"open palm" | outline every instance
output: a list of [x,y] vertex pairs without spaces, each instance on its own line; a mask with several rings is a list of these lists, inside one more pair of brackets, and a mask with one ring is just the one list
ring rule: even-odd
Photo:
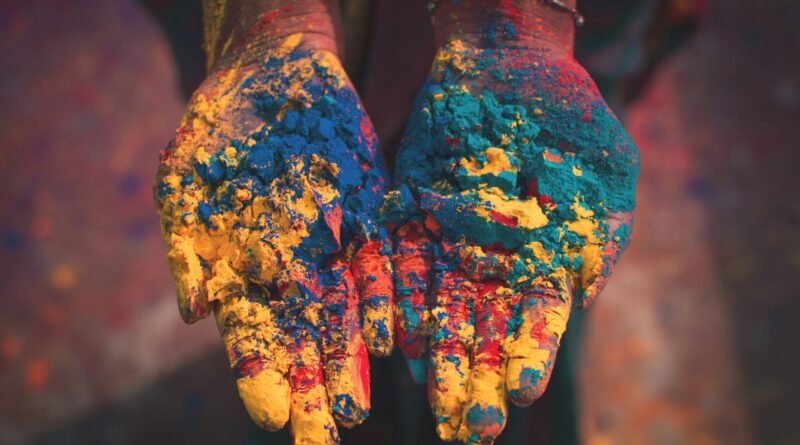
[[156,184],[156,197],[183,318],[190,323],[214,312],[237,380],[239,392],[250,415],[261,426],[274,431],[290,421],[295,443],[337,443],[336,422],[347,427],[362,422],[369,412],[369,364],[365,351],[384,356],[392,350],[391,271],[382,232],[375,217],[385,190],[386,171],[373,129],[335,54],[319,51],[304,51],[298,48],[299,37],[291,37],[256,64],[213,72],[194,95],[174,141],[163,154]]
[[507,410],[506,399],[526,407],[542,394],[550,377],[559,344],[573,306],[585,306],[599,293],[630,236],[638,162],[637,149],[603,100],[590,77],[570,55],[522,49],[480,49],[454,39],[439,50],[430,76],[418,97],[400,149],[395,174],[395,188],[381,211],[394,231],[398,346],[413,363],[427,363],[430,400],[441,439],[491,443],[504,428]]

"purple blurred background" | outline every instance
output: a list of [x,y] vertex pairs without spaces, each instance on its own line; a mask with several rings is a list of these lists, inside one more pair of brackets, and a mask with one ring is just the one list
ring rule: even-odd
[[[172,137],[184,104],[178,71],[168,40],[154,19],[134,0],[29,1],[0,4],[0,284],[0,443],[258,443],[260,436],[241,409],[213,321],[184,327],[178,315],[150,191],[159,149]],[[797,278],[800,274],[800,80],[800,11],[794,1],[720,0],[713,3],[699,31],[663,65],[623,117],[641,150],[643,167],[634,240],[605,293],[588,312],[579,369],[580,438],[585,444],[800,444],[800,423],[797,419],[800,319]],[[390,443],[377,427],[372,428],[374,440]],[[367,108],[372,87],[366,84]],[[376,118],[391,128],[391,119]]]

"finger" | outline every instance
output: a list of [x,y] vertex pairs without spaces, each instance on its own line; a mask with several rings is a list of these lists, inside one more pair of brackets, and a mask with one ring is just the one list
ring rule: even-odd
[[361,336],[358,297],[353,278],[346,263],[340,260],[332,264],[328,270],[330,276],[323,296],[324,306],[323,316],[322,347],[326,385],[333,415],[339,425],[351,427],[361,423],[368,415],[370,407],[369,364],[366,348]]
[[379,357],[385,357],[391,354],[393,346],[393,311],[391,297],[393,293],[391,266],[390,260],[385,251],[383,242],[377,241],[370,241],[362,246],[355,255],[351,263],[353,273],[360,296],[361,306],[363,338],[370,353]]
[[251,290],[249,296],[244,294],[232,295],[218,301],[215,311],[217,324],[226,347],[231,365],[237,380],[237,387],[246,409],[254,422],[263,428],[273,431],[283,428],[289,418],[289,405],[290,395],[289,384],[285,377],[287,360],[278,344],[281,333],[276,327],[271,309],[266,303],[266,295]]
[[317,344],[321,327],[322,303],[319,277],[317,269],[311,264],[298,259],[293,264],[280,272],[276,283],[282,299],[280,303],[280,325],[282,337],[286,343],[289,383],[291,392],[290,401],[290,427],[294,444],[332,444],[338,442],[338,435],[331,412],[323,377],[323,367],[320,350]]
[[[565,331],[570,312],[571,298],[565,278],[559,278],[554,286],[539,280],[537,285],[524,291],[521,297],[520,310],[521,323],[514,336],[509,338],[505,346],[505,351],[507,356],[506,387],[511,401],[518,406],[528,406],[542,395],[550,378],[562,335]],[[565,271],[561,276],[566,277]]]
[[397,341],[401,350],[406,357],[416,359],[423,357],[426,351],[427,321],[426,304],[432,255],[432,246],[430,238],[423,227],[416,223],[409,223],[398,229],[395,249],[392,261],[395,269],[395,294],[397,298],[397,310],[396,331]]
[[192,238],[185,236],[174,234],[169,237],[168,261],[176,285],[179,310],[182,319],[187,323],[193,323],[206,317],[211,311],[211,306],[208,300],[204,284],[206,275],[200,259],[195,251]]
[[604,288],[608,281],[612,271],[622,253],[629,243],[633,221],[633,213],[617,213],[608,215],[608,231],[611,235],[603,246],[589,244],[581,248],[580,252],[582,263],[578,273],[578,287],[582,290],[579,301],[580,306],[584,308],[588,307]]
[[469,348],[472,342],[473,330],[470,305],[474,294],[474,289],[460,271],[443,271],[437,278],[438,282],[432,316],[434,323],[430,355],[431,365],[428,382],[429,399],[437,425],[436,432],[443,441],[455,440],[461,426],[463,409],[467,401],[467,384],[469,376]]
[[509,288],[501,287],[499,282],[490,282],[478,286],[478,294],[475,305],[475,341],[470,373],[469,390],[469,400],[464,415],[464,421],[468,430],[470,443],[492,443],[503,430],[507,417],[507,407],[505,397],[505,361],[502,355],[501,347],[507,333],[508,321],[511,317],[509,302],[513,293]]
[[312,340],[303,337],[290,339],[289,351],[290,355],[289,378],[291,389],[291,407],[290,412],[292,437],[294,445],[326,445],[338,443],[338,433],[332,417],[325,386],[323,382],[323,368],[318,347]]

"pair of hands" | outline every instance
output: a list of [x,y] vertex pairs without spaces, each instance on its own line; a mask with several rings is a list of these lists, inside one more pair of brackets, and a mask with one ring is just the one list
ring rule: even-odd
[[214,71],[194,95],[173,143],[163,152],[156,187],[157,202],[183,319],[191,323],[214,312],[246,408],[258,425],[273,431],[290,422],[294,443],[337,443],[336,424],[350,428],[366,419],[370,407],[368,353],[389,356],[396,340],[419,381],[427,378],[438,433],[442,439],[490,444],[504,428],[508,400],[522,406],[531,404],[545,389],[572,306],[586,304],[599,292],[629,236],[638,159],[635,148],[598,93],[591,79],[569,55],[521,49],[484,49],[455,40],[440,47],[429,78],[418,97],[398,156],[392,191],[374,130],[337,57],[330,52],[304,49],[296,35],[266,53],[259,63]]

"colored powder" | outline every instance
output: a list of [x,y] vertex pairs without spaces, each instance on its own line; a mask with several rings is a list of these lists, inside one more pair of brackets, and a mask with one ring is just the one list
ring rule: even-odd
[[[177,282],[181,312],[187,321],[194,321],[214,310],[246,408],[255,422],[268,429],[282,428],[291,414],[295,436],[336,437],[332,416],[344,425],[356,425],[365,419],[369,408],[369,370],[361,332],[369,347],[384,354],[391,350],[391,317],[386,315],[392,290],[386,248],[380,240],[386,236],[376,217],[385,192],[387,172],[370,124],[337,59],[328,53],[311,53],[297,49],[299,36],[292,36],[255,69],[235,69],[215,74],[217,86],[194,96],[173,147],[162,155],[162,170],[156,187],[164,235],[169,247],[169,261]],[[361,308],[365,312],[363,331],[359,321]],[[303,407],[289,407],[291,386],[291,404],[302,403]],[[359,308],[359,292],[364,306]]]
[[[534,402],[548,380],[572,304],[585,305],[595,295],[630,236],[629,212],[635,208],[635,188],[638,172],[638,151],[604,102],[586,73],[571,59],[548,54],[500,48],[502,40],[515,38],[514,24],[502,17],[490,21],[484,49],[474,49],[455,39],[438,53],[433,71],[418,96],[398,154],[394,180],[397,188],[386,197],[381,216],[395,231],[396,287],[398,291],[398,338],[419,335],[428,338],[427,351],[413,343],[400,344],[412,370],[419,373],[422,354],[429,354],[429,396],[440,439],[489,444],[504,429],[508,396],[520,406]],[[430,266],[423,266],[406,258],[415,251],[431,253]],[[421,309],[411,299],[419,289],[432,289]],[[408,234],[426,239],[420,248]]]
[[[632,211],[635,206],[635,186],[638,169],[638,156],[632,141],[599,96],[579,95],[575,91],[597,91],[572,65],[520,58],[511,51],[498,49],[468,50],[457,40],[439,55],[434,72],[418,96],[396,165],[395,182],[400,188],[387,200],[382,217],[396,226],[430,213],[436,221],[443,236],[452,242],[496,246],[516,253],[507,279],[513,289],[528,285],[533,276],[545,276],[561,268],[577,273],[585,261],[579,252],[588,245],[600,245],[609,239],[607,215]],[[620,228],[613,234],[619,244],[625,246],[630,232]],[[452,255],[449,267],[463,266],[463,257]]]

